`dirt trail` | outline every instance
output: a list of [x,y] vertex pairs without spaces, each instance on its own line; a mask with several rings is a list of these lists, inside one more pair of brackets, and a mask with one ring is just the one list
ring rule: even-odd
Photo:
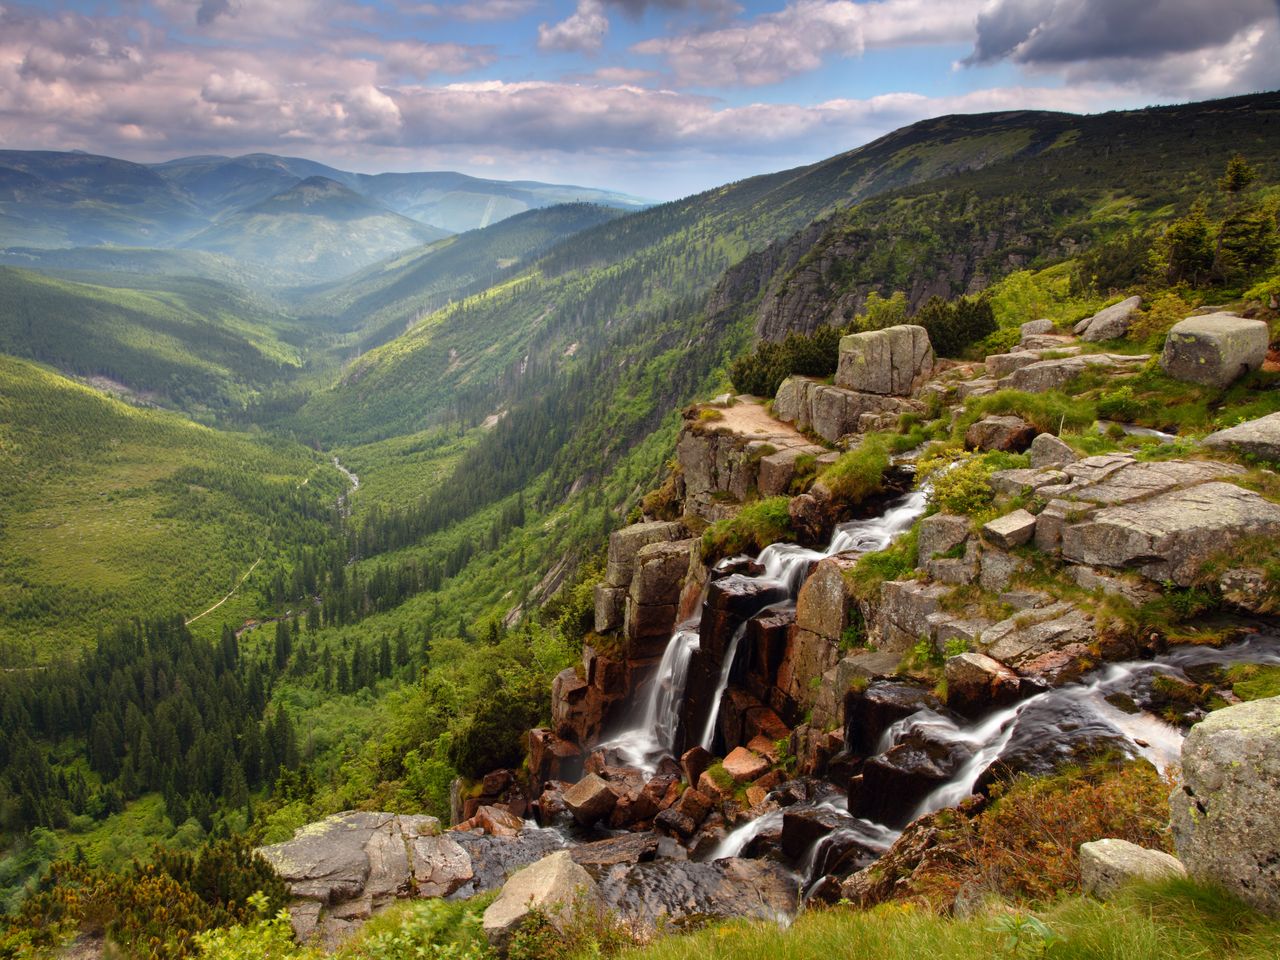
[[209,614],[221,606],[235,594],[240,587],[259,564],[263,558],[259,557],[253,563],[250,567],[230,591],[219,601],[201,613],[185,621],[185,625],[189,625]]

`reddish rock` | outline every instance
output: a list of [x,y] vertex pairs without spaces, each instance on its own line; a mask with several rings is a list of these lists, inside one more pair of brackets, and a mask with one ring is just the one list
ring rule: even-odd
[[508,809],[500,805],[483,805],[478,809],[474,819],[476,825],[492,836],[507,837],[516,836],[524,826],[523,822]]
[[749,805],[753,808],[758,806],[766,800],[768,792],[762,787],[752,783],[746,790],[746,797]]
[[546,827],[562,816],[566,815],[568,811],[564,803],[564,793],[571,785],[561,781],[550,781],[545,786],[537,801],[537,814],[539,822]]
[[745,717],[751,710],[762,706],[759,700],[743,689],[731,686],[726,691],[721,701],[718,719],[718,724],[725,749],[731,749],[746,742],[745,729]]
[[711,811],[713,806],[713,801],[706,793],[694,788],[688,788],[681,795],[674,808],[684,815],[689,817],[697,824],[701,824]]
[[753,785],[769,792],[782,785],[786,779],[786,775],[780,770],[774,769],[769,771],[755,781]]
[[482,778],[482,794],[492,796],[500,796],[514,783],[514,775],[511,770],[501,769],[490,772]]
[[610,813],[617,802],[617,796],[606,781],[592,772],[564,793],[564,803],[579,824],[586,826],[590,826]]
[[711,798],[714,802],[721,803],[732,798],[732,791],[721,786],[710,776],[709,772],[704,772],[700,777],[696,785],[697,790],[705,796]]
[[709,767],[713,761],[711,754],[700,746],[695,746],[686,751],[681,757],[680,764],[685,781],[691,785],[696,785],[702,775]]
[[757,735],[747,744],[747,748],[755,753],[760,755],[766,759],[770,764],[776,763],[779,758],[779,752],[777,746],[777,742],[761,735]]
[[948,659],[945,666],[945,675],[947,687],[947,705],[958,712],[970,716],[975,716],[993,707],[1010,705],[1019,699],[1022,686],[1021,680],[1013,670],[996,660],[981,653],[968,652]]
[[779,740],[790,738],[791,731],[774,710],[763,706],[752,710],[747,713],[744,724],[744,737],[748,742],[756,737],[761,736],[775,743]]
[[535,792],[543,784],[555,780],[576,780],[582,768],[581,750],[578,746],[561,738],[544,728],[535,728],[529,734],[529,764]]
[[723,761],[723,767],[737,783],[751,783],[768,771],[770,765],[768,760],[744,747],[735,747]]
[[775,681],[786,648],[788,633],[795,620],[795,609],[787,609],[765,611],[751,619],[748,624],[746,639],[752,654],[749,670],[748,688],[758,698],[764,700],[765,692]]

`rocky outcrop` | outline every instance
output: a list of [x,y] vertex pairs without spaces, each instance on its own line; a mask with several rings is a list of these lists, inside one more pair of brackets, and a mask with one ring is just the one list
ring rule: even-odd
[[597,907],[600,901],[597,885],[589,873],[572,859],[569,851],[558,851],[518,871],[505,883],[499,896],[483,913],[483,929],[490,942],[500,948],[506,945],[512,935],[531,912],[538,911],[554,927],[564,932],[576,909]]
[[1049,433],[1041,433],[1035,437],[1030,448],[1031,467],[1036,470],[1047,468],[1062,467],[1079,459],[1070,445]]
[[1107,307],[1090,317],[1077,323],[1073,331],[1087,341],[1096,342],[1123,338],[1127,333],[1133,317],[1140,307],[1141,297],[1133,296]]
[[627,658],[631,660],[655,656],[660,656],[677,620],[681,590],[697,540],[685,539],[676,541],[651,543],[640,548],[634,555],[634,571],[626,597],[623,627]]
[[973,423],[965,432],[965,447],[974,450],[993,451],[1023,452],[1030,446],[1037,434],[1036,428],[1017,416],[990,416]]
[[1212,433],[1204,439],[1203,444],[1210,448],[1230,451],[1270,463],[1280,463],[1280,413],[1275,413]]
[[915,395],[932,372],[934,357],[927,330],[917,325],[899,325],[883,329],[845,336],[840,341],[839,364],[835,378],[836,385],[856,392],[905,397]]
[[1161,358],[1161,365],[1168,374],[1176,379],[1224,389],[1249,371],[1259,369],[1266,358],[1270,337],[1268,325],[1261,320],[1245,319],[1225,312],[1187,318],[1174,325],[1168,334]]
[[1213,713],[1193,727],[1182,745],[1182,772],[1184,785],[1174,790],[1169,804],[1177,853],[1192,875],[1220,883],[1257,908],[1280,916],[1280,822],[1275,815],[1280,806],[1280,698],[1270,698],[1230,707]]
[[1118,375],[1135,373],[1151,358],[1147,355],[1083,354],[1052,359],[1045,359],[1023,366],[1000,379],[998,385],[1000,389],[1012,389],[1035,393],[1061,389],[1077,376],[1091,368],[1099,368],[1105,372]]
[[595,630],[599,633],[608,633],[622,626],[625,610],[625,601],[634,576],[637,556],[641,549],[647,546],[681,540],[688,535],[686,528],[679,522],[637,523],[610,534],[605,580],[595,588]]
[[[923,404],[906,398],[852,390],[823,383],[816,379],[797,375],[789,377],[779,386],[772,411],[780,420],[795,424],[798,429],[811,431],[832,444],[848,435],[895,427],[902,413],[918,413],[924,410]],[[811,448],[802,452],[821,453],[821,448]]]
[[1079,852],[1082,887],[1085,893],[1101,899],[1108,899],[1125,885],[1134,882],[1159,880],[1171,877],[1185,876],[1187,870],[1178,859],[1162,851],[1148,849],[1121,839],[1103,839],[1081,844]]
[[1024,509],[1019,509],[983,524],[982,535],[987,541],[1002,549],[1011,549],[1027,543],[1033,539],[1036,525],[1036,517]]

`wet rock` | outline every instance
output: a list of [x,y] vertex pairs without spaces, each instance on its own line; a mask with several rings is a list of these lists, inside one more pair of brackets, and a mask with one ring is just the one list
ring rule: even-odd
[[549,826],[562,820],[572,819],[564,802],[564,792],[571,787],[571,783],[555,780],[546,782],[536,804],[538,819],[543,826]]
[[1049,433],[1040,433],[1033,441],[1030,448],[1031,466],[1035,469],[1058,467],[1075,462],[1078,458],[1070,445]]
[[1037,518],[1023,509],[1019,509],[982,525],[982,532],[985,539],[996,546],[1005,549],[1010,549],[1030,542],[1034,536]]
[[919,524],[917,566],[923,567],[939,555],[948,553],[965,543],[970,533],[968,517],[939,513],[924,518]]
[[523,820],[513,815],[507,808],[496,805],[481,805],[470,819],[458,825],[455,829],[461,830],[478,829],[491,836],[514,837],[524,828]]
[[797,882],[781,865],[765,860],[724,859],[706,863],[661,860],[629,867],[615,866],[599,881],[603,902],[621,917],[633,932],[642,936],[651,936],[660,928],[678,928],[689,922],[718,918],[773,920],[794,915],[798,897]]
[[1153,499],[1101,509],[1085,521],[1067,526],[1062,530],[1062,553],[1065,560],[1088,565],[1138,569],[1146,577],[1159,581],[1170,580],[1184,587],[1194,583],[1204,562],[1214,554],[1224,551],[1245,535],[1274,536],[1280,533],[1280,507],[1253,492],[1228,483],[1213,482],[1163,494]]
[[739,746],[733,749],[723,761],[722,765],[726,772],[738,783],[749,783],[755,780],[766,772],[770,765],[767,760],[744,747]]
[[890,750],[866,760],[862,768],[860,788],[849,794],[850,812],[854,815],[893,827],[904,827],[913,817],[916,808],[934,790],[951,779],[967,757],[965,750],[955,743],[932,738],[922,731],[917,730],[905,735]]
[[1000,662],[986,655],[974,652],[967,652],[947,659],[945,666],[948,707],[970,717],[977,716],[993,708],[1010,705],[1021,698],[1022,684],[1017,674]]
[[856,391],[885,395],[912,396],[928,378],[933,369],[934,355],[926,329],[916,325],[899,325],[884,329],[841,337],[839,352],[839,363],[835,379],[837,386]]
[[793,806],[784,812],[780,837],[780,847],[784,856],[794,863],[799,863],[815,846],[820,839],[850,823],[852,818],[847,814],[830,807]]
[[1160,362],[1166,373],[1176,379],[1224,389],[1248,371],[1259,369],[1266,358],[1270,337],[1268,325],[1260,320],[1247,319],[1225,313],[1190,317],[1174,325],[1168,334]]
[[1085,341],[1094,342],[1123,338],[1128,330],[1134,314],[1139,310],[1141,297],[1133,296],[1103,309],[1091,317],[1081,321],[1075,325],[1074,332],[1082,337]]
[[1048,775],[1064,763],[1084,764],[1100,756],[1134,757],[1137,750],[1122,732],[1085,705],[1061,698],[1030,699],[1014,720],[1009,740],[996,758],[978,778],[976,789],[983,792],[989,784],[1025,773],[1032,776]]
[[1082,844],[1079,849],[1082,888],[1086,894],[1106,900],[1129,882],[1161,880],[1170,877],[1185,876],[1187,870],[1178,859],[1162,851],[1148,849],[1121,839],[1103,839]]
[[569,851],[574,862],[592,871],[598,871],[620,864],[632,864],[651,861],[657,856],[660,838],[652,832],[632,832],[602,840],[575,845]]
[[1280,412],[1269,415],[1212,433],[1204,439],[1203,444],[1211,448],[1228,450],[1269,463],[1280,463]]
[[989,416],[971,425],[965,433],[965,447],[972,450],[1022,452],[1030,446],[1037,433],[1036,428],[1019,417],[1013,416]]
[[564,803],[575,819],[581,826],[591,826],[599,820],[609,815],[617,801],[617,796],[606,781],[596,774],[590,773],[564,793]]
[[718,665],[722,661],[734,631],[764,607],[787,598],[786,589],[776,583],[734,574],[714,581],[709,587],[700,630],[700,650]]
[[463,900],[502,886],[510,875],[521,868],[538,861],[564,846],[563,838],[554,830],[526,829],[517,837],[492,837],[479,832],[453,832],[448,835],[466,852],[471,862],[472,876],[447,896],[452,900]]
[[1280,915],[1280,822],[1274,814],[1280,807],[1280,698],[1268,698],[1217,710],[1192,728],[1182,746],[1183,787],[1174,791],[1170,801],[1174,838],[1178,854],[1192,876],[1218,882],[1255,907],[1273,915]]
[[930,691],[913,684],[891,681],[874,681],[861,691],[851,691],[848,695],[845,708],[846,720],[845,741],[848,748],[856,755],[866,757],[877,752],[881,736],[892,724],[922,709],[941,709],[941,702]]
[[533,911],[537,911],[562,933],[573,915],[575,904],[595,905],[600,901],[595,881],[583,867],[574,862],[568,851],[559,851],[517,872],[504,884],[501,894],[484,912],[483,929],[490,942],[499,947],[505,945],[523,920]]

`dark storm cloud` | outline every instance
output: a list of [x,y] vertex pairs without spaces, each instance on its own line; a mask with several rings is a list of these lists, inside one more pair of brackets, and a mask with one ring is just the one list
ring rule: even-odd
[[1251,26],[1275,23],[1280,5],[1276,0],[1033,0],[999,0],[978,16],[976,45],[967,63],[978,64],[1008,59],[1018,63],[1050,67],[1095,60],[1122,59],[1130,62],[1155,59],[1220,46]]

